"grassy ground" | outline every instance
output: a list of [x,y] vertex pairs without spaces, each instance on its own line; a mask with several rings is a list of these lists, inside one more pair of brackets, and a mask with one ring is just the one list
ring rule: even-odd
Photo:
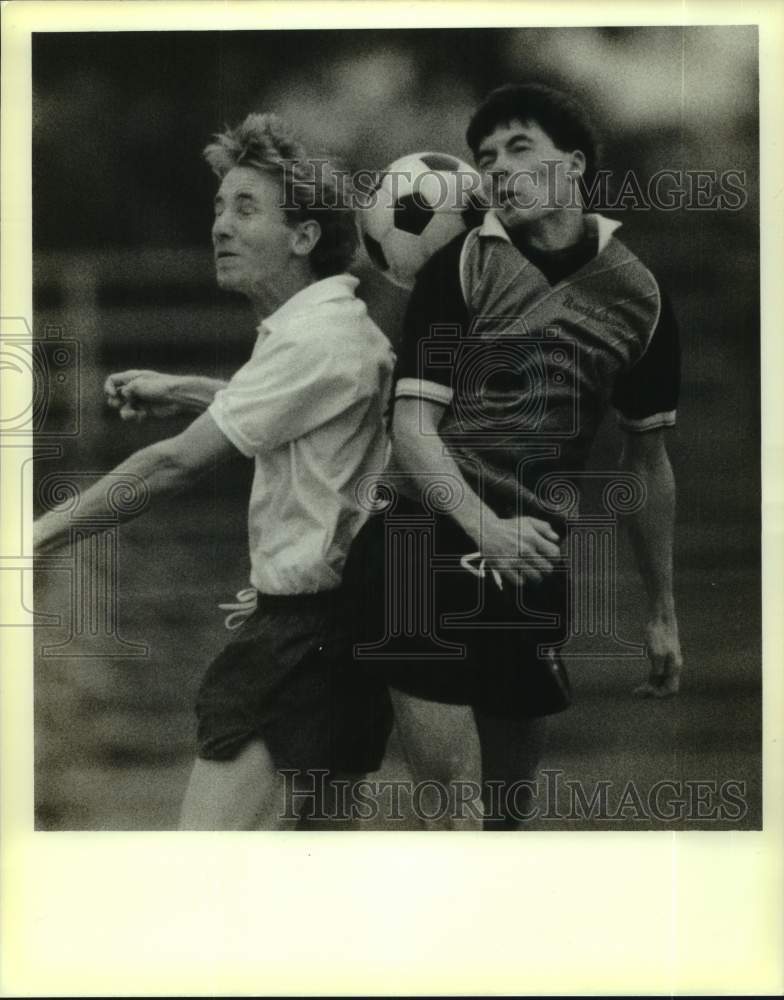
[[[204,666],[226,639],[217,605],[244,584],[245,556],[240,504],[219,520],[211,503],[203,500],[183,510],[170,504],[154,518],[125,527],[121,544],[119,627],[124,640],[147,643],[148,655],[136,658],[85,656],[97,649],[95,638],[81,637],[73,658],[39,657],[36,676],[36,796],[39,829],[165,830],[173,828],[194,750],[193,698]],[[678,592],[686,671],[680,699],[657,703],[633,697],[632,690],[645,673],[641,661],[574,659],[569,666],[575,690],[575,706],[551,720],[549,744],[541,767],[560,770],[558,797],[546,808],[543,783],[531,829],[684,828],[754,828],[760,826],[760,659],[752,612],[757,598],[758,579],[752,568],[684,568],[679,577]],[[651,786],[664,779],[683,782],[732,780],[743,784],[747,813],[735,819],[684,822],[636,818],[632,807],[615,819],[569,818],[568,781],[580,781],[589,797],[597,782],[610,781],[610,813],[618,809],[625,784],[633,780],[645,803]],[[640,602],[635,575],[624,571],[619,581],[621,635],[631,640],[639,639]],[[68,615],[68,584],[63,573],[41,572],[37,600],[38,609]],[[392,780],[408,777],[397,741],[393,735],[379,779]],[[66,627],[39,629],[39,643],[55,644],[67,638]],[[410,815],[392,826],[416,830],[418,822]],[[379,818],[369,828],[385,828]]]

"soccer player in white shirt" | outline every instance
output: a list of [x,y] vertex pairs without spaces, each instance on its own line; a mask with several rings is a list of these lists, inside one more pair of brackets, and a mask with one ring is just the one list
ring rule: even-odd
[[[314,166],[284,124],[273,115],[250,115],[240,126],[221,135],[204,152],[219,181],[212,234],[218,285],[244,295],[252,304],[260,325],[252,356],[227,384],[213,379],[126,373],[107,380],[107,396],[125,418],[144,411],[142,386],[154,383],[162,394],[148,406],[159,416],[181,409],[204,410],[184,432],[138,451],[113,471],[143,478],[153,498],[181,491],[210,468],[239,452],[256,463],[248,516],[252,595],[258,597],[254,611],[207,671],[198,696],[199,751],[182,808],[182,829],[270,829],[284,824],[282,769],[362,772],[379,766],[390,724],[386,690],[368,671],[358,672],[351,663],[348,607],[340,583],[348,550],[365,518],[354,493],[360,478],[382,471],[389,451],[384,419],[390,392],[394,357],[387,341],[354,293],[358,280],[345,272],[356,247],[356,230],[346,195],[320,161]],[[69,542],[69,511],[55,508],[35,524],[36,552],[51,551]],[[103,511],[107,484],[102,480],[80,498],[80,517]]]

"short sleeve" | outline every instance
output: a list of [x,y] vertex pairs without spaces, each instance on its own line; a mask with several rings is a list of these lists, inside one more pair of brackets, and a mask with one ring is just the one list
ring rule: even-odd
[[226,387],[218,392],[209,408],[210,414],[222,432],[247,457],[276,448],[305,435],[347,410],[362,397],[360,374],[361,365],[355,347],[331,336],[281,337],[273,332],[245,365],[236,372]]
[[468,318],[468,312],[464,302],[460,285],[459,262],[464,237],[459,237],[437,253],[426,263],[418,275],[408,303],[403,325],[403,336],[398,352],[395,393],[396,398],[411,397],[448,405],[453,397],[452,374],[455,341],[464,333]]
[[634,432],[643,432],[674,425],[680,390],[680,370],[681,364],[679,331],[671,300],[662,292],[662,305],[659,320],[646,351],[640,360],[626,373],[619,378],[613,390],[612,403],[618,412],[619,424],[623,429]]

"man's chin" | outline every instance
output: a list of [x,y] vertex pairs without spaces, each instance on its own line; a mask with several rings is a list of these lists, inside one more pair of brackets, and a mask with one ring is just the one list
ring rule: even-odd
[[219,289],[223,291],[232,292],[241,292],[244,290],[240,286],[241,282],[238,282],[236,276],[228,274],[218,269],[216,276],[216,282]]
[[540,220],[545,213],[541,206],[537,206],[529,208],[521,207],[512,204],[508,204],[496,210],[496,214],[503,225],[508,230],[522,229]]

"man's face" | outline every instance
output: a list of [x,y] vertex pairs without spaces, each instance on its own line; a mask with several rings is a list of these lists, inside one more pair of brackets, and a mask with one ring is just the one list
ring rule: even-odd
[[477,167],[482,175],[484,191],[501,222],[508,228],[527,225],[558,209],[579,204],[574,186],[578,175],[584,168],[585,160],[581,151],[564,151],[559,149],[536,122],[515,121],[500,126],[481,141],[476,157]]
[[250,167],[236,166],[225,175],[215,198],[215,216],[212,230],[217,282],[221,289],[239,292],[253,299],[260,284],[267,285],[279,274],[286,269],[291,259],[294,231],[287,225],[285,212],[281,207],[281,189],[278,180]]

